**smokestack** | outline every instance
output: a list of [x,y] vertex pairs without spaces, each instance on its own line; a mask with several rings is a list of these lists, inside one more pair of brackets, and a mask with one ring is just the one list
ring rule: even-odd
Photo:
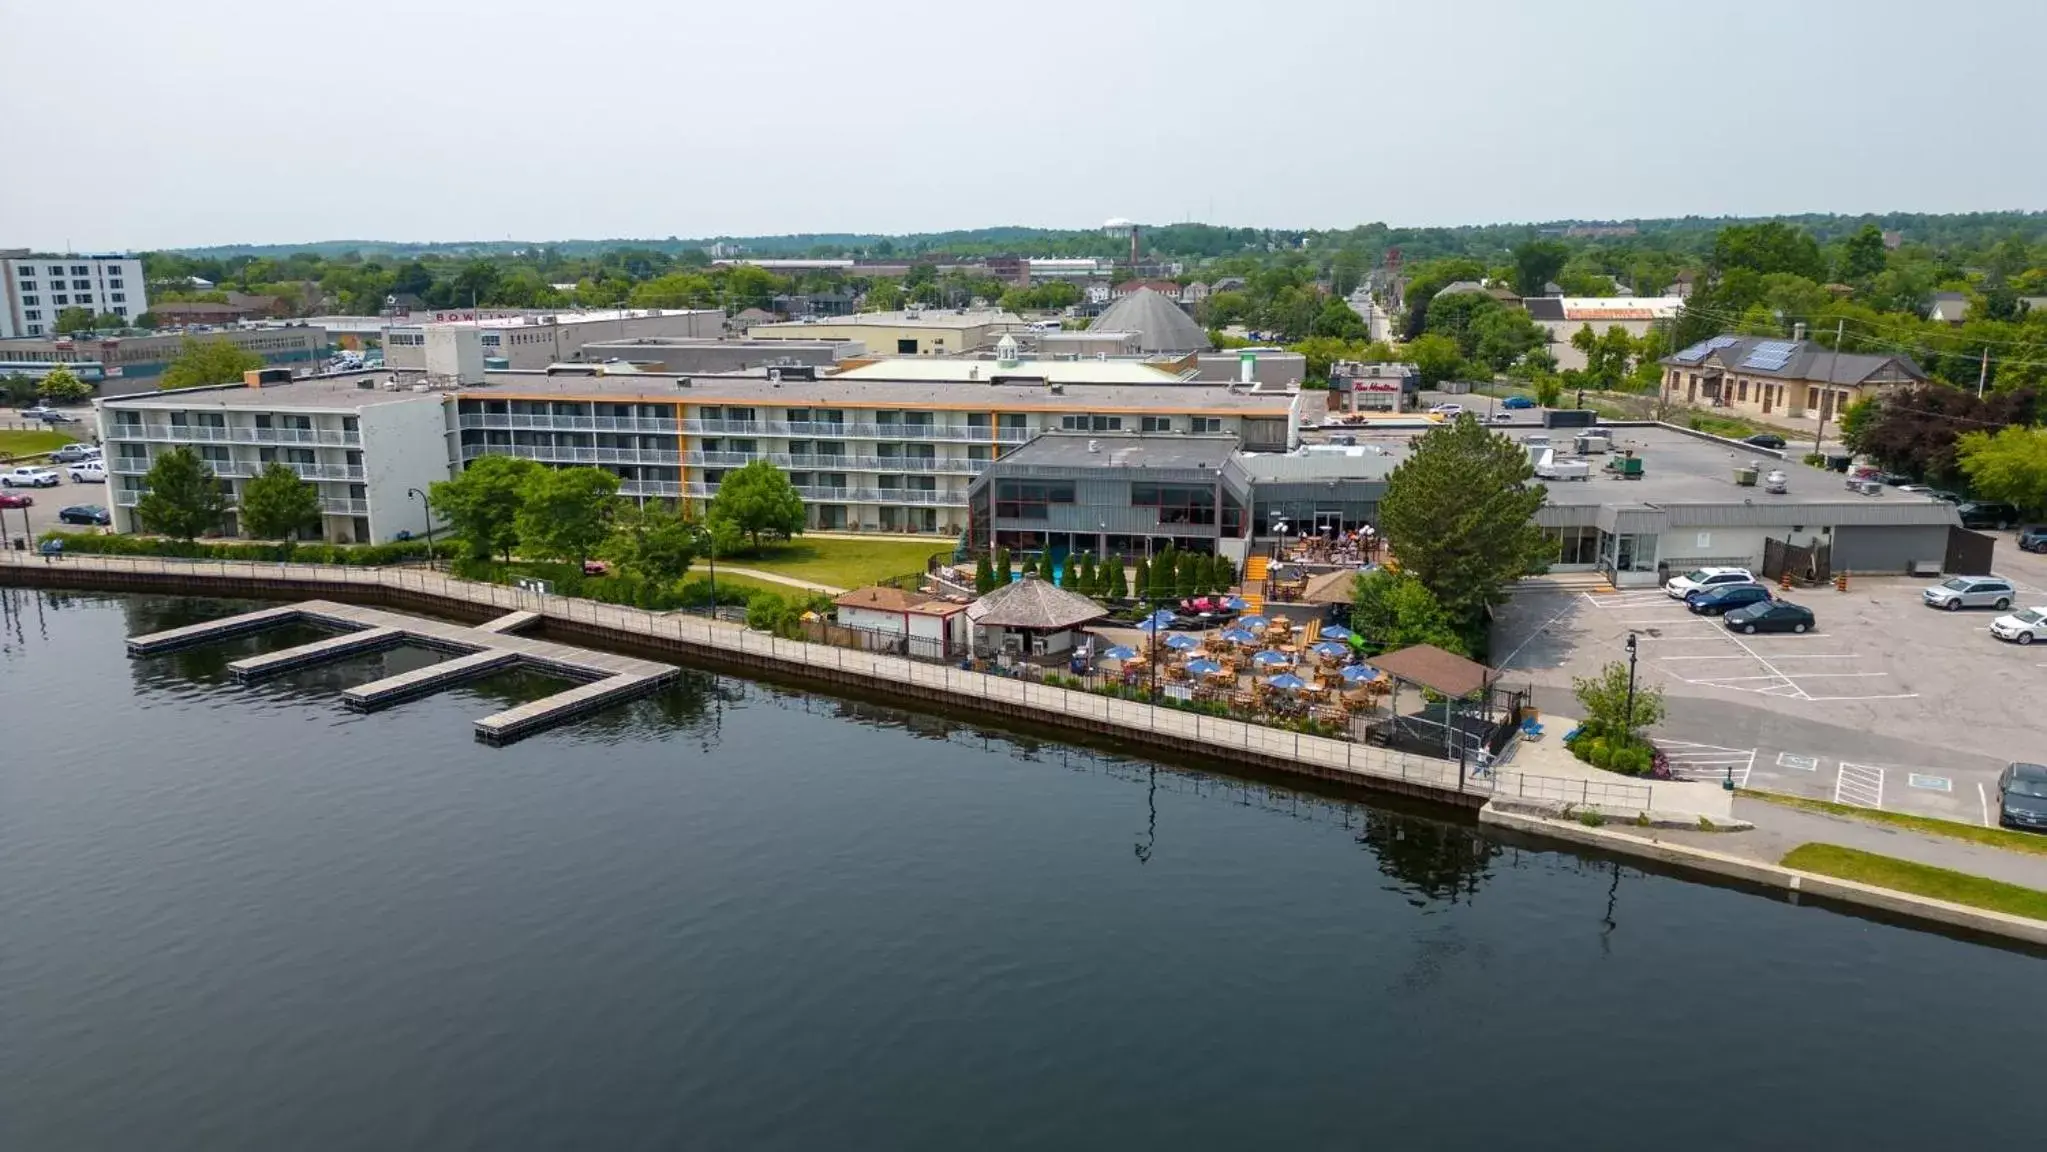
[[1135,268],[1138,262],[1140,247],[1140,227],[1133,223],[1130,228],[1129,241],[1129,260],[1135,276]]

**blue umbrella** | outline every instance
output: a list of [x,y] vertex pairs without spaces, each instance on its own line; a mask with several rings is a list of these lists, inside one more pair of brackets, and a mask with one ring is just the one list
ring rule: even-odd
[[1126,646],[1117,646],[1109,648],[1104,654],[1104,658],[1120,661],[1127,661],[1136,657],[1136,651]]
[[1137,625],[1137,630],[1149,634],[1155,634],[1165,630],[1169,627],[1169,623],[1162,623],[1154,618],[1145,620]]
[[1205,659],[1196,659],[1186,664],[1186,671],[1191,675],[1204,677],[1221,671],[1221,665],[1214,661]]
[[1254,633],[1242,628],[1232,628],[1224,631],[1220,634],[1220,638],[1225,641],[1236,644],[1247,644],[1254,643],[1257,638]]
[[1332,625],[1321,628],[1320,635],[1322,639],[1333,641],[1349,641],[1352,637],[1352,631],[1346,628]]
[[1308,686],[1306,682],[1298,677],[1291,674],[1280,674],[1267,679],[1264,683],[1269,687],[1286,690],[1299,690]]
[[1164,642],[1168,647],[1182,651],[1199,647],[1201,642],[1193,637],[1184,633],[1175,633],[1167,638]]
[[1230,611],[1241,611],[1248,606],[1247,602],[1241,598],[1233,596],[1226,596],[1221,599],[1220,603],[1223,608]]
[[1378,670],[1368,665],[1358,664],[1344,667],[1340,674],[1344,680],[1354,683],[1368,681],[1376,678],[1379,674]]
[[1348,655],[1348,646],[1334,641],[1324,641],[1313,646],[1312,651],[1319,655],[1334,658],[1339,658]]
[[1268,650],[1257,653],[1252,659],[1254,664],[1265,666],[1286,665],[1292,663],[1292,658],[1284,653]]
[[1171,625],[1176,619],[1175,613],[1167,609],[1161,609],[1154,612],[1148,619],[1162,627]]
[[1239,618],[1237,622],[1240,627],[1248,629],[1262,629],[1268,626],[1269,622],[1264,616],[1251,615]]

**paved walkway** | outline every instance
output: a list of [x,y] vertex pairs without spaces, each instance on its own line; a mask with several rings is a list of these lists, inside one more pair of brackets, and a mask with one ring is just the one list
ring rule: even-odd
[[1666,781],[1626,776],[1600,769],[1577,759],[1563,743],[1563,735],[1578,725],[1576,719],[1544,713],[1541,719],[1545,732],[1540,739],[1518,741],[1510,758],[1502,767],[1507,771],[1609,784],[1647,785],[1650,789],[1653,812],[1660,817],[1705,818],[1726,823],[1736,817],[1732,810],[1733,795],[1715,781]]
[[810,581],[762,570],[723,564],[719,571],[780,585],[807,590],[818,591],[828,595],[835,596],[843,594],[846,590],[838,587],[814,581]]
[[1657,830],[1656,838],[1774,864],[1799,845],[1810,842],[1827,843],[1994,879],[2026,887],[2047,890],[2047,857],[2015,852],[1855,818],[1792,808],[1753,798],[1734,797],[1733,815],[1756,826],[1739,834]]

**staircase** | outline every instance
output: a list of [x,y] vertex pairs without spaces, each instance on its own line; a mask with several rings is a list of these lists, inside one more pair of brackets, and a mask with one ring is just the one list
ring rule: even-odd
[[1517,582],[1518,589],[1529,591],[1549,591],[1602,594],[1616,591],[1608,575],[1603,571],[1548,574],[1525,578]]
[[1262,555],[1251,555],[1246,562],[1242,597],[1246,602],[1246,612],[1253,615],[1263,614],[1265,603],[1264,594],[1269,576],[1269,557]]

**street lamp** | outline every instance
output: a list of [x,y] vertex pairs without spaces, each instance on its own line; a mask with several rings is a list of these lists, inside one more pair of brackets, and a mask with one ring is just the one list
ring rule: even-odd
[[416,487],[409,487],[406,494],[410,497],[416,497],[421,501],[424,514],[430,569],[437,569],[437,561],[434,543],[434,530],[429,498],[426,492]]
[[706,548],[709,562],[710,615],[715,620],[718,614],[718,605],[715,580],[715,536],[707,524],[698,523],[694,526],[696,534]]
[[1637,653],[1637,634],[1631,631],[1626,638],[1625,645],[1629,660],[1629,677],[1626,701],[1626,737],[1632,741],[1634,730],[1634,712],[1633,708],[1635,693]]

